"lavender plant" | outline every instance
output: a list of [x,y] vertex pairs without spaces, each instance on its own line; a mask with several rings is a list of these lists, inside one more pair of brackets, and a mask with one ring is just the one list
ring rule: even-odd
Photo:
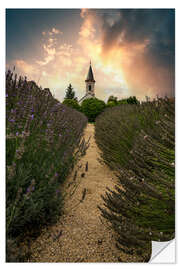
[[175,228],[175,186],[174,182],[175,172],[175,122],[175,114],[174,101],[166,98],[137,105],[126,105],[113,108],[106,111],[96,120],[96,140],[102,152],[102,158],[110,167],[114,169],[119,180],[119,184],[115,185],[114,190],[107,190],[106,195],[102,197],[104,201],[104,208],[99,208],[104,218],[107,218],[117,233],[117,247],[126,253],[131,254],[137,253],[142,256],[141,260],[146,262],[150,257],[151,251],[150,244],[151,240],[158,241],[167,241],[174,238]]
[[10,239],[24,234],[27,229],[36,228],[48,223],[55,221],[61,212],[61,208],[63,204],[61,192],[61,184],[65,179],[79,157],[84,154],[84,148],[81,144],[86,145],[81,139],[83,134],[83,130],[87,123],[87,118],[82,114],[62,104],[53,97],[49,89],[43,89],[37,86],[35,82],[31,81],[27,81],[27,78],[18,77],[9,70],[6,74],[6,166],[6,226],[7,238]]

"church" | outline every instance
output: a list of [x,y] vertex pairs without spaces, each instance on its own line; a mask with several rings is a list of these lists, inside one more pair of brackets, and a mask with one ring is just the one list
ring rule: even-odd
[[95,82],[92,69],[91,65],[91,61],[90,63],[89,70],[87,76],[86,81],[85,79],[86,87],[86,92],[85,96],[83,96],[79,101],[80,106],[82,102],[86,99],[95,97]]

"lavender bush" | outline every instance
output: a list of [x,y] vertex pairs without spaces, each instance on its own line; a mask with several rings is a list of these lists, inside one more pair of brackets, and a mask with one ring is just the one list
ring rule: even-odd
[[158,241],[167,241],[174,238],[175,228],[175,192],[174,188],[175,168],[175,116],[174,100],[170,100],[166,98],[137,105],[122,105],[106,110],[96,121],[96,141],[102,151],[102,158],[115,172],[119,180],[119,184],[115,185],[114,190],[107,190],[106,196],[103,196],[104,204],[104,208],[99,208],[104,218],[108,219],[114,229],[117,233],[117,247],[126,253],[131,254],[137,254],[141,255],[141,261],[145,261],[149,260],[151,253],[151,240]]
[[43,89],[37,86],[35,82],[29,81],[25,78],[14,76],[10,69],[6,74],[6,166],[6,214],[7,238],[13,238],[23,234],[25,230],[39,227],[42,225],[55,221],[58,215],[60,215],[62,204],[61,183],[65,180],[69,172],[78,158],[83,154],[82,143],[81,139],[83,130],[87,123],[87,118],[82,114],[62,104],[53,97],[49,89]]

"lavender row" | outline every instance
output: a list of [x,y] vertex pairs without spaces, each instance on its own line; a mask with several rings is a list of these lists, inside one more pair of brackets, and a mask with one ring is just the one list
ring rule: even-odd
[[[60,214],[63,203],[61,185],[65,180],[77,159],[82,153],[82,139],[83,131],[87,123],[87,118],[81,113],[62,104],[53,97],[49,89],[43,89],[37,86],[34,81],[29,81],[25,78],[19,77],[19,78],[10,71],[6,73],[6,169],[6,217],[7,235],[8,239],[23,235],[25,231],[30,230],[55,221]],[[73,154],[76,149],[76,155]]]
[[175,104],[174,99],[165,98],[136,105],[121,105],[110,109],[101,114],[96,121],[96,130],[95,135],[97,143],[102,152],[101,156],[103,161],[113,169],[119,180],[116,184],[113,190],[107,190],[106,195],[102,197],[104,201],[104,207],[99,207],[103,217],[107,219],[117,234],[117,247],[130,256],[130,260],[148,261],[151,255],[151,241],[167,241],[175,237],[175,232]]

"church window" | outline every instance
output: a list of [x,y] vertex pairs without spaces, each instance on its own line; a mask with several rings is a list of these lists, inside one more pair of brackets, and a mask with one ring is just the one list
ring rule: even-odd
[[89,91],[91,91],[91,85],[89,85]]

